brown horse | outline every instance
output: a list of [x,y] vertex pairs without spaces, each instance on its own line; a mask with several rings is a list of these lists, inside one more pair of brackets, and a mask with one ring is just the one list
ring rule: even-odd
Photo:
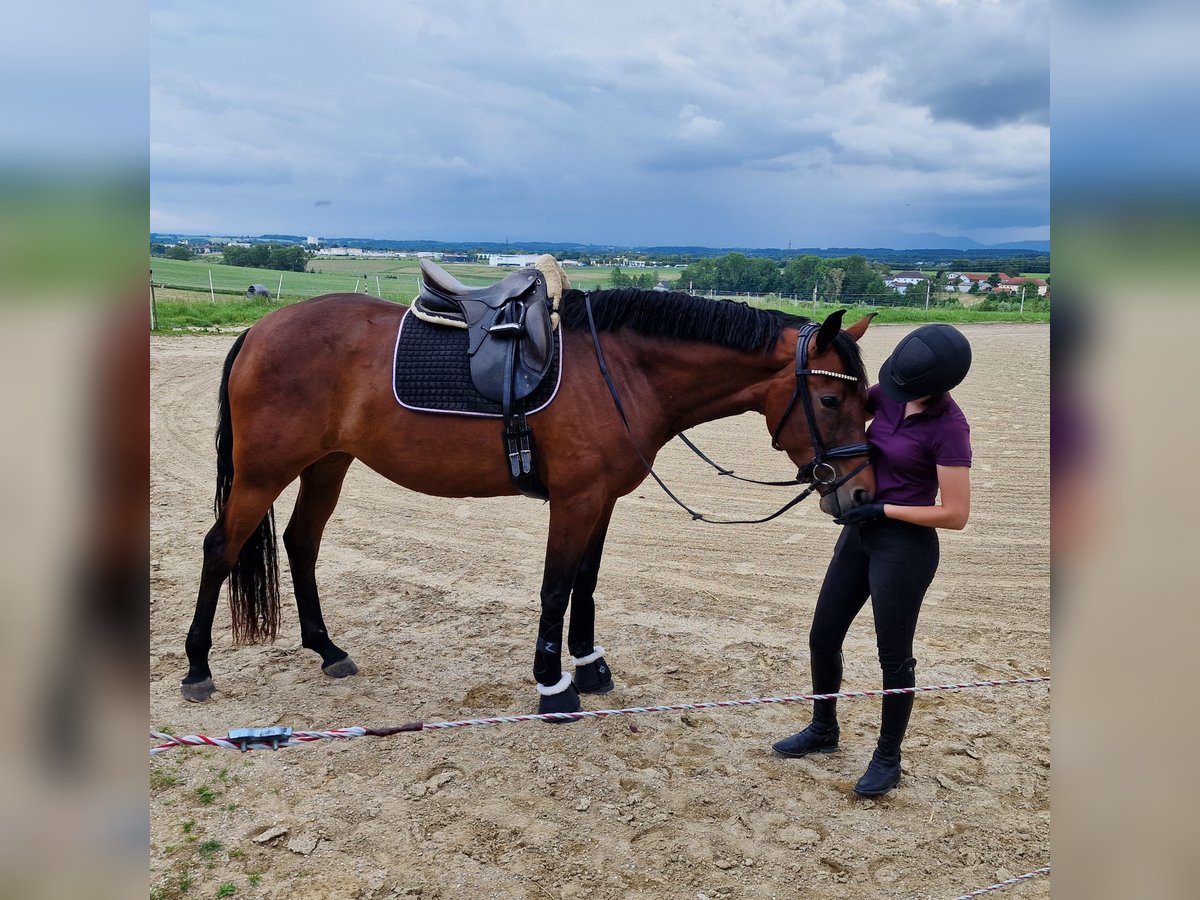
[[[842,331],[840,310],[817,327],[804,319],[684,294],[631,290],[597,291],[588,295],[607,367],[629,421],[625,429],[601,372],[582,292],[567,289],[562,304],[563,363],[558,394],[549,406],[529,418],[539,452],[537,471],[550,496],[550,518],[534,664],[542,712],[571,712],[580,709],[578,691],[603,693],[612,687],[611,675],[594,640],[594,592],[607,529],[616,501],[642,483],[659,448],[686,428],[717,419],[757,410],[791,460],[811,475],[815,438],[831,446],[864,442],[866,379],[857,345],[871,317]],[[273,501],[299,476],[299,497],[283,538],[293,577],[303,645],[321,655],[324,673],[336,678],[355,674],[358,667],[326,634],[314,572],[322,533],[336,505],[345,474],[354,458],[407,489],[442,497],[484,497],[516,494],[501,447],[499,420],[413,411],[399,405],[393,392],[393,352],[406,307],[357,294],[331,294],[276,310],[237,338],[225,362],[218,401],[216,523],[207,534],[196,611],[185,643],[190,667],[180,689],[185,699],[203,702],[215,691],[208,660],[214,616],[222,585],[228,577],[235,639],[246,642],[274,638],[280,616]],[[821,463],[842,482],[821,484],[821,509],[831,515],[872,498],[874,474],[847,458]],[[571,613],[567,644],[576,665],[575,680],[561,669],[562,632],[569,601]],[[811,368],[799,375],[802,349]],[[799,348],[800,328],[812,336]]]

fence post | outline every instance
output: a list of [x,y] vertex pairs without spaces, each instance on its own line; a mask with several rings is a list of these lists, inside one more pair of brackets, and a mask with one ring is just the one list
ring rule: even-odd
[[1020,308],[1019,317],[1023,318],[1024,307],[1025,297],[1026,285],[1022,285],[1020,301]]
[[931,289],[931,281],[927,280],[927,289],[925,301],[925,311],[927,318],[929,312]]
[[156,298],[154,282],[151,277],[150,286],[150,320],[151,330],[157,330],[157,321]]
[[208,270],[208,276],[210,284],[210,298],[213,303],[215,303],[215,292],[213,287],[213,283],[211,274],[211,270]]
[[277,302],[282,302],[282,292],[283,272],[281,272],[279,283],[277,290],[276,299]]

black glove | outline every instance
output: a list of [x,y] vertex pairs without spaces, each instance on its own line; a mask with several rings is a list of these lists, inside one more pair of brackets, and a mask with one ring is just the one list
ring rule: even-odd
[[880,502],[874,502],[851,508],[833,521],[838,525],[859,524],[879,519],[886,518],[884,510],[884,504]]

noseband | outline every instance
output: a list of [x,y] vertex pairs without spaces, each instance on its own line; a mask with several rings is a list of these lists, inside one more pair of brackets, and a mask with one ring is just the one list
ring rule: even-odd
[[801,327],[796,349],[795,386],[792,396],[772,436],[772,447],[777,450],[783,449],[779,443],[780,435],[799,398],[806,417],[814,458],[798,470],[797,480],[814,484],[822,494],[835,490],[859,473],[870,463],[868,459],[840,478],[828,460],[870,455],[871,445],[865,442],[827,448],[819,427],[806,381],[807,376],[818,375],[856,382],[858,377],[848,374],[808,367],[808,345],[811,338],[820,328],[819,324],[809,323]]

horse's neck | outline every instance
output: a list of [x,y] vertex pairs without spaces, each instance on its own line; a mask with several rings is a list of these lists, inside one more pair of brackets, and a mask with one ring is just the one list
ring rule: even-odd
[[647,359],[648,375],[654,386],[670,432],[676,433],[699,424],[755,410],[762,411],[767,383],[779,366],[760,352],[741,352],[713,345],[696,343],[673,343],[658,346]]

